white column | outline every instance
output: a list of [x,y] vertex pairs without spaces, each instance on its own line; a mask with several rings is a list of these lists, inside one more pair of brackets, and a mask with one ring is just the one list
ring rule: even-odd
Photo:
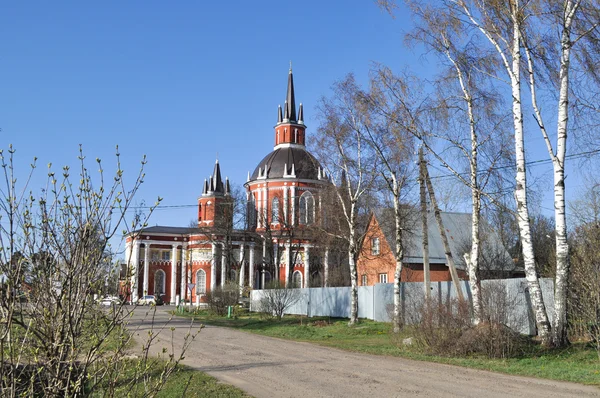
[[225,286],[226,279],[227,275],[226,271],[227,267],[227,254],[225,249],[225,245],[223,242],[221,245],[221,287]]
[[130,264],[127,265],[132,268],[131,285],[131,302],[136,303],[139,297],[138,291],[139,285],[138,286],[139,268],[139,259],[140,241],[136,240],[130,245],[131,251],[130,256]]
[[182,254],[181,259],[182,257],[181,266],[181,273],[180,292],[181,300],[185,300],[186,298],[187,284],[186,275],[187,277],[186,263],[187,251],[185,246],[182,246]]
[[309,288],[310,286],[310,281],[309,283],[310,277],[310,245],[305,245],[304,248],[304,288]]
[[254,265],[255,246],[252,242],[249,246],[249,251],[250,249],[249,256],[249,285],[250,289],[254,289],[254,271],[255,263]]
[[267,256],[266,239],[264,239],[263,242],[263,251],[262,256],[263,262],[262,260],[261,275],[261,289],[264,289],[265,287],[265,263]]
[[289,225],[288,212],[288,187],[284,185],[283,190],[283,218],[285,221],[285,225]]
[[324,268],[323,283],[324,287],[329,287],[329,249],[327,248],[325,249],[324,260]]
[[288,287],[289,275],[290,270],[294,266],[290,263],[292,262],[291,257],[291,246],[288,242],[288,244],[286,244],[286,251],[285,256],[286,256],[285,277],[285,286]]
[[145,295],[149,294],[149,273],[150,251],[150,244],[147,242],[145,242],[144,264],[143,277],[143,294]]
[[280,283],[279,277],[281,264],[280,260],[279,251],[279,243],[272,242],[273,248],[273,257],[274,266],[273,270],[275,274],[271,276],[272,281],[277,282],[275,283]]
[[240,264],[239,275],[239,280],[240,294],[244,293],[243,292],[245,275],[245,246],[243,241],[240,247],[240,256],[239,260]]
[[296,217],[296,188],[297,187],[294,186],[290,187],[291,193],[291,218],[290,223],[293,227],[295,225]]
[[212,243],[211,246],[212,255],[211,262],[211,270],[210,291],[214,291],[216,287],[216,272],[217,250],[216,243]]
[[173,244],[172,247],[172,259],[171,274],[170,299],[170,303],[174,305],[175,304],[176,288],[177,263],[177,244]]
[[268,191],[266,187],[261,190],[263,190],[263,194],[262,217],[264,222],[263,223],[263,227],[267,227],[269,221],[268,218]]

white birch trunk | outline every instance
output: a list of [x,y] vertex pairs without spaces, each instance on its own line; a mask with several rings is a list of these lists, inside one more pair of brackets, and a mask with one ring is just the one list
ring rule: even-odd
[[356,262],[357,255],[356,228],[356,203],[352,202],[350,205],[350,212],[351,210],[350,219],[351,221],[349,227],[349,248],[348,248],[350,276],[351,282],[351,311],[349,325],[355,325],[358,321],[358,282]]
[[524,149],[524,138],[521,96],[520,67],[521,58],[520,49],[521,42],[519,21],[517,16],[518,2],[514,1],[512,14],[513,22],[513,43],[511,52],[512,60],[512,65],[509,71],[513,103],[512,107],[515,138],[516,176],[516,185],[515,196],[517,207],[517,216],[521,241],[526,277],[539,335],[545,343],[550,335],[550,326],[535,266],[533,246],[531,236],[529,211],[528,207],[526,190],[527,186],[526,175],[526,165]]
[[403,265],[403,230],[401,209],[400,202],[400,189],[396,175],[392,173],[392,186],[394,198],[395,223],[396,231],[396,242],[395,255],[396,265],[394,275],[394,310],[393,329],[394,333],[399,333],[401,327],[403,323],[402,314],[401,278]]
[[577,7],[572,1],[567,1],[564,8],[566,16],[561,39],[561,58],[559,76],[559,94],[557,132],[557,149],[556,156],[550,154],[553,158],[554,180],[555,233],[556,245],[556,270],[554,300],[554,312],[552,329],[553,333],[552,340],[553,345],[558,347],[568,345],[567,326],[567,296],[570,264],[569,263],[569,249],[567,239],[567,227],[565,205],[565,180],[564,176],[565,158],[567,146],[567,138],[569,110],[569,77],[571,42],[571,26]]

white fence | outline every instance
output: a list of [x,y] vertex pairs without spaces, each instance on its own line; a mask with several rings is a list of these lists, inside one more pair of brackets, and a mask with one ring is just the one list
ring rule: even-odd
[[[516,279],[486,280],[482,281],[482,291],[485,297],[489,297],[489,307],[492,311],[505,312],[505,323],[512,328],[522,333],[535,335],[535,319],[532,311],[525,278]],[[300,299],[285,312],[288,314],[350,318],[350,287],[332,287],[330,288],[320,288],[300,289]],[[362,286],[358,288],[358,312],[359,318],[365,318],[383,322],[390,322],[391,307],[393,303],[393,284],[378,284],[374,286]],[[403,282],[401,288],[401,292],[403,300],[403,319],[409,323],[418,321],[418,310],[424,302],[423,283],[419,282]],[[451,282],[431,282],[431,295],[441,302],[447,302],[456,297],[456,291]],[[551,318],[553,311],[553,280],[541,278],[540,282],[548,313]],[[251,311],[259,311],[259,302],[263,294],[264,290],[252,290],[251,295]],[[468,281],[460,281],[463,290],[471,302],[471,296]]]

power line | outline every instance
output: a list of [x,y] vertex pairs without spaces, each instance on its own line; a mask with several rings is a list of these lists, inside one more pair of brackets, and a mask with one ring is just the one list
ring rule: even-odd
[[[575,159],[597,154],[600,153],[600,149],[596,149],[594,150],[588,151],[567,155],[564,157],[567,159]],[[533,160],[526,162],[526,166],[534,166],[552,163],[552,160],[548,158],[544,159]],[[491,171],[501,170],[514,167],[514,165],[510,165],[496,166],[492,168],[486,169],[477,173],[481,174]],[[455,173],[447,173],[442,175],[432,176],[431,179],[440,179],[445,178],[456,177]],[[467,176],[469,173],[458,173],[462,176]]]

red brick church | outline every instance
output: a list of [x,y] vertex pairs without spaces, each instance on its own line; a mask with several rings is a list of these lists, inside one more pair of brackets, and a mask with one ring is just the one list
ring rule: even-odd
[[177,299],[200,303],[208,292],[227,283],[237,283],[241,290],[261,288],[274,279],[300,287],[309,287],[312,279],[320,277],[316,265],[310,270],[313,263],[327,269],[328,248],[316,246],[309,227],[320,221],[321,191],[330,182],[318,161],[306,148],[306,131],[302,104],[296,107],[292,69],[288,76],[287,95],[283,108],[279,105],[274,134],[274,148],[257,165],[245,184],[247,206],[244,227],[236,228],[233,219],[235,205],[228,179],[222,180],[221,166],[217,160],[212,174],[204,183],[198,202],[198,227],[155,226],[132,232],[126,238],[126,261],[129,270],[127,300],[135,302],[145,294],[161,295],[166,303],[176,304]]

